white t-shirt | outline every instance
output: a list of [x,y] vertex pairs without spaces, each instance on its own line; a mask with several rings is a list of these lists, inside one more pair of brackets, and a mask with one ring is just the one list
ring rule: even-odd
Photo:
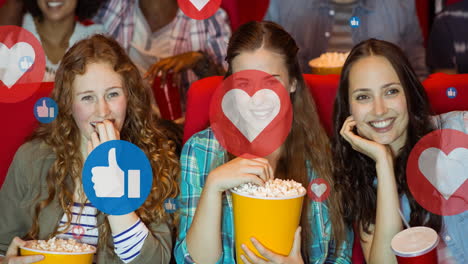
[[[69,48],[79,41],[95,34],[104,33],[104,29],[102,25],[98,24],[94,24],[92,25],[86,26],[78,22],[75,24],[75,28],[73,33],[69,41]],[[27,30],[31,32],[39,41],[42,41],[37,31],[35,23],[33,18],[31,14],[28,13],[24,15],[23,20],[22,27]],[[55,79],[55,75],[57,70],[60,63],[54,64],[48,59],[46,54],[46,70],[43,81],[46,82],[53,82]]]

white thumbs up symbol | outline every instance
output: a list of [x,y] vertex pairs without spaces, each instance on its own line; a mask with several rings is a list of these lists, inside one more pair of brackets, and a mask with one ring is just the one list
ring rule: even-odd
[[54,108],[52,107],[47,107],[46,102],[46,100],[43,100],[42,102],[42,106],[37,106],[37,116],[41,118],[53,118],[54,116]]
[[[98,166],[91,169],[92,177],[91,179],[94,184],[94,189],[96,193],[96,197],[119,198],[123,196],[125,191],[125,178],[124,172],[117,163],[116,156],[116,148],[111,148],[108,153],[108,166]],[[128,173],[129,177],[128,182],[128,194],[129,198],[140,198],[140,170],[129,170]]]

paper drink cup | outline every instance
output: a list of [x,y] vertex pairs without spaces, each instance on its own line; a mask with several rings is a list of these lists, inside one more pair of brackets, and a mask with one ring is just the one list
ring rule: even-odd
[[411,227],[400,232],[394,236],[391,242],[391,247],[397,258],[398,263],[403,264],[438,264],[437,250],[437,246],[439,242],[439,237],[436,231],[430,228],[420,226],[418,227]]
[[246,256],[246,253],[242,250],[241,245],[244,244],[259,257],[261,256],[250,241],[250,237],[255,237],[258,241],[268,249],[275,253],[287,256],[290,252],[293,244],[295,231],[299,225],[300,221],[303,200],[305,193],[301,195],[277,198],[269,197],[258,197],[244,194],[231,190],[233,201],[234,227],[236,252],[236,263],[244,263],[240,257],[242,255]]

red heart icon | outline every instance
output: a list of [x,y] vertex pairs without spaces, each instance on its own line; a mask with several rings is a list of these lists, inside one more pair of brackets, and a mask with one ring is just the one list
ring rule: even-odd
[[185,15],[193,19],[199,20],[203,20],[208,18],[214,15],[221,6],[221,0],[178,0],[179,7]]
[[409,156],[406,170],[408,186],[412,194],[418,203],[427,210],[435,214],[447,216],[461,213],[468,209],[468,135],[457,130],[449,129],[440,129],[432,132],[423,137],[415,146]]
[[80,225],[75,225],[72,229],[72,236],[76,239],[81,239],[83,236],[85,232],[84,228]]
[[292,123],[292,108],[289,93],[279,80],[273,76],[259,70],[245,70],[233,74],[226,79],[222,83],[215,91],[210,107],[210,123],[216,138],[226,150],[236,156],[241,156],[245,158],[264,157],[272,153],[281,146],[289,134]]
[[330,188],[328,183],[325,179],[321,178],[319,178],[312,180],[309,184],[309,185],[307,190],[308,198],[317,202],[321,202],[325,201],[328,197],[330,193]]
[[0,63],[0,103],[12,103],[24,100],[34,94],[39,87],[43,79],[45,72],[45,55],[40,42],[32,33],[20,27],[14,26],[0,26],[0,52],[2,61]]

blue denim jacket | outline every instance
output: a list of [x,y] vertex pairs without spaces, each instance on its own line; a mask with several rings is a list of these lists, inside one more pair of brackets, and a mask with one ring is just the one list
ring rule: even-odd
[[[450,250],[451,255],[453,256],[458,263],[468,263],[468,210],[462,213],[457,215],[443,217],[443,226],[440,235]],[[468,112],[451,112],[434,117],[433,120],[437,128],[442,129],[454,129],[462,132],[468,135]]]
[[[351,30],[354,45],[370,38],[375,38],[388,41],[397,44],[405,53],[420,79],[427,77],[428,72],[425,61],[425,49],[423,45],[423,39],[415,7],[415,0],[359,0],[352,14],[360,19],[360,26]],[[332,31],[334,15],[333,5],[330,4],[330,0],[271,0],[265,19],[279,23],[294,37],[300,49],[299,58],[303,72],[311,72],[307,62],[327,51],[328,41]]]

